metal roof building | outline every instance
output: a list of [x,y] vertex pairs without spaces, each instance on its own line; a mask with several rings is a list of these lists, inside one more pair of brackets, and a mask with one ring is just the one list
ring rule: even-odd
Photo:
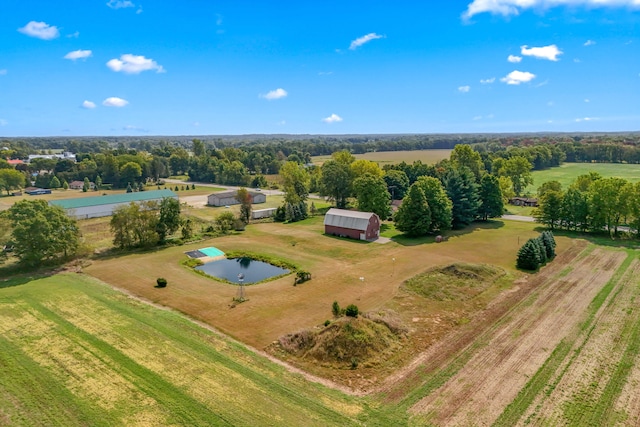
[[345,210],[335,208],[331,208],[326,214],[324,218],[325,234],[335,235],[343,237],[348,237],[361,240],[374,240],[379,237],[380,225],[380,220],[376,213]]
[[133,202],[138,203],[150,201],[160,201],[165,198],[172,198],[178,201],[178,195],[171,190],[166,189],[162,190],[157,190],[127,193],[80,198],[66,199],[50,201],[48,204],[62,207],[68,215],[78,219],[85,219],[112,215],[114,210],[118,207],[127,205]]

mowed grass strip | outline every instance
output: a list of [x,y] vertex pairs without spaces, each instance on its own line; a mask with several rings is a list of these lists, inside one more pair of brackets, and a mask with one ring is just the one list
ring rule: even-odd
[[[121,295],[83,276],[63,274],[17,286],[0,289],[0,302],[11,306],[11,310],[0,310],[1,320],[21,318],[29,314],[38,321],[37,325],[22,324],[8,339],[4,332],[2,338],[9,343],[3,347],[1,368],[6,374],[0,380],[0,395],[19,396],[14,399],[0,401],[0,419],[11,417],[25,408],[32,408],[33,416],[23,424],[40,424],[37,420],[51,418],[45,425],[129,425],[140,424],[167,425],[359,425],[358,419],[377,421],[377,415],[357,399],[306,381],[240,345],[194,324],[176,313],[154,308]],[[78,376],[79,380],[96,381],[92,374],[76,366],[81,363],[110,367],[112,380],[123,379],[134,385],[139,394],[131,403],[147,407],[137,413],[131,407],[126,411],[97,404],[95,396],[65,380],[65,376]],[[42,357],[34,357],[22,348],[33,349],[28,342],[44,335],[53,336],[49,343],[72,342],[67,359],[59,358],[62,363],[43,366]],[[24,372],[33,373],[29,381],[39,380],[52,393],[46,396],[47,408],[41,408],[42,394],[32,393],[36,388],[21,385]],[[65,406],[70,415],[47,409]],[[109,388],[108,380],[98,375],[105,388]],[[39,324],[42,329],[33,336],[28,329],[37,329]],[[86,361],[87,354],[91,354],[96,361]],[[157,409],[160,414],[153,414],[149,407]],[[42,350],[44,357],[48,351],[46,346]],[[4,352],[5,348],[16,350]]]
[[[628,255],[612,277],[596,296],[589,306],[586,315],[586,319],[579,326],[579,332],[561,341],[536,373],[521,390],[512,403],[508,405],[493,426],[513,426],[518,422],[539,394],[553,390],[571,364],[577,357],[595,328],[596,315],[617,285],[635,258],[633,255]],[[578,340],[584,341],[571,353]],[[566,364],[565,359],[570,356],[571,360]],[[561,372],[555,373],[565,363]]]

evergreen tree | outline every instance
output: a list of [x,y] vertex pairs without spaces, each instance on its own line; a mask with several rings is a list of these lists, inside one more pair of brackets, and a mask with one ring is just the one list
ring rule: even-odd
[[126,193],[130,193],[133,192],[133,187],[132,189],[131,183],[128,183],[126,190]]
[[83,181],[83,187],[82,191],[85,192],[87,192],[90,188],[90,182],[88,178],[89,177],[85,177]]
[[95,187],[96,191],[101,189],[103,184],[102,179],[100,175],[97,175],[95,181]]
[[547,230],[547,231],[542,232],[541,237],[543,243],[545,248],[547,260],[552,260],[555,256],[555,251],[556,243],[552,232]]
[[426,198],[422,189],[419,185],[415,184],[410,187],[408,194],[406,195],[395,216],[395,225],[397,229],[411,236],[419,236],[427,234],[431,229],[431,211]]
[[478,212],[480,205],[478,187],[473,174],[466,166],[459,169],[452,169],[447,172],[444,181],[447,194],[452,203],[452,227],[455,229],[463,228],[471,223],[478,216]]
[[534,271],[538,269],[540,265],[539,254],[538,248],[536,242],[535,244],[535,239],[530,239],[519,249],[517,257],[517,268]]

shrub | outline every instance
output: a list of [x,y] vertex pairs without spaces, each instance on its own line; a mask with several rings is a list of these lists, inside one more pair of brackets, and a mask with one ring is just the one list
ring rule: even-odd
[[340,316],[342,311],[341,310],[339,303],[336,301],[334,301],[332,305],[332,313],[334,317],[338,317]]
[[157,281],[157,283],[156,287],[161,288],[163,288],[167,286],[167,280],[164,278],[157,278],[156,283]]
[[353,317],[355,318],[358,316],[359,312],[359,310],[357,306],[353,304],[351,304],[347,306],[345,311],[345,315],[349,317]]
[[330,325],[331,323],[331,321],[327,319],[326,321],[325,319],[324,325],[325,327]]

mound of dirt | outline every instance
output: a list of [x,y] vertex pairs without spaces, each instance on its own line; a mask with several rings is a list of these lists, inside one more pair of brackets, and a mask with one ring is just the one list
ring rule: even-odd
[[505,274],[504,270],[494,266],[482,264],[455,263],[447,266],[434,268],[413,277],[403,284],[405,288],[426,298],[438,301],[465,301],[474,297],[485,290],[497,279]]
[[408,330],[400,321],[398,317],[386,312],[360,315],[357,319],[344,316],[323,327],[312,330],[304,330],[281,337],[275,345],[281,350],[300,359],[312,360],[325,365],[336,365],[354,368],[361,366],[371,367],[375,365],[397,349]]

